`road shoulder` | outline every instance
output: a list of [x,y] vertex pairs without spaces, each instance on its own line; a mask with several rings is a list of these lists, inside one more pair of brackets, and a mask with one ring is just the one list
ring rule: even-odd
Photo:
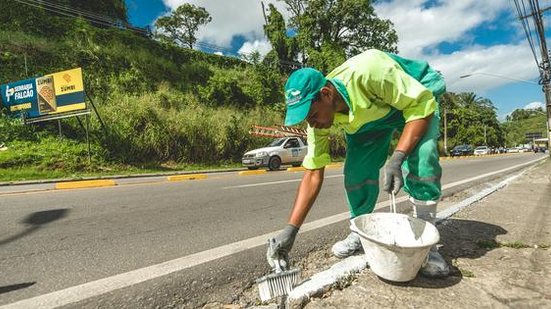
[[461,308],[470,307],[523,307],[536,308],[551,307],[551,227],[548,223],[551,218],[551,161],[547,160],[514,181],[505,188],[477,203],[459,212],[439,227],[443,246],[440,250],[445,258],[454,266],[453,275],[445,279],[431,280],[420,277],[406,284],[392,284],[381,281],[368,268],[338,289],[333,289],[321,297],[311,301],[305,308],[348,308],[385,307]]

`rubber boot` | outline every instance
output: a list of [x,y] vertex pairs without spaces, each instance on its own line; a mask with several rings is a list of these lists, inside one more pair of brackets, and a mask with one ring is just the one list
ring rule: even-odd
[[[448,264],[440,254],[437,249],[436,245],[434,245],[429,252],[427,258],[420,271],[421,275],[431,278],[440,278],[448,276],[450,272],[450,268]],[[413,206],[413,216],[426,221],[434,225],[436,221],[436,210],[438,202],[436,201],[421,201],[410,197],[410,201]]]

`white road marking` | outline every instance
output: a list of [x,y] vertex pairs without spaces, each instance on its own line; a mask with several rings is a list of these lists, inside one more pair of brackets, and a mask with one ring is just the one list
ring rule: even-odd
[[[254,248],[265,244],[267,239],[274,236],[278,231],[269,233],[200,252],[146,267],[97,280],[49,293],[8,304],[0,307],[2,309],[29,308],[54,308],[74,303],[119,289],[127,287],[179,271]],[[324,218],[304,224],[300,233],[313,230],[349,219],[349,212],[345,212]],[[546,156],[508,168],[445,185],[442,189],[447,189],[486,177],[505,172],[518,168],[526,166],[547,158]],[[387,201],[376,203],[376,208],[384,207]],[[397,198],[396,202],[406,201],[407,197]],[[334,175],[328,177],[342,177],[342,175]]]
[[[295,179],[285,180],[279,181],[265,182],[242,185],[232,186],[223,187],[224,190],[229,189],[244,188],[262,186],[278,184],[289,183],[295,182],[299,182],[303,179],[302,178],[299,178]],[[323,177],[326,179],[332,178],[343,177],[344,175],[342,174],[338,174],[340,175],[334,175]]]

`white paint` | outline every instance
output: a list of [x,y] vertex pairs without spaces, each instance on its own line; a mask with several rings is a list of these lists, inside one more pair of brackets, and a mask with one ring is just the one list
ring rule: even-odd
[[[218,247],[161,263],[75,286],[1,306],[0,309],[31,308],[54,308],[74,303],[109,292],[180,271],[202,264],[254,248],[265,244],[266,240],[279,231],[269,233]],[[300,233],[313,230],[348,219],[350,215],[346,212],[304,224]],[[467,179],[443,186],[446,189],[516,168],[528,165],[547,158],[546,156],[535,160],[498,171]],[[385,202],[376,203],[376,208],[384,207]],[[405,201],[407,197],[397,198],[397,202]],[[325,177],[342,177],[342,174]],[[343,267],[340,272],[349,268]],[[286,182],[301,181],[299,179]]]
[[500,189],[504,187],[508,184],[522,175],[531,168],[525,170],[520,173],[510,177],[506,179],[494,186],[486,189],[446,209],[442,211],[437,214],[437,223],[445,220],[466,207],[467,207],[480,200]]
[[327,270],[321,272],[314,275],[307,281],[296,287],[288,296],[288,301],[291,303],[300,303],[307,302],[310,297],[314,295],[319,295],[328,290],[331,285],[345,278],[350,275],[358,272],[364,269],[369,265],[365,255],[357,255],[346,258],[340,261]]

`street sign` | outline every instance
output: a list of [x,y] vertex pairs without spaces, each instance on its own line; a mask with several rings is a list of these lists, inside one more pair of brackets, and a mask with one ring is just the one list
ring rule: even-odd
[[543,137],[543,133],[541,132],[527,132],[526,134],[525,132],[525,137],[527,140],[531,140],[541,138]]

